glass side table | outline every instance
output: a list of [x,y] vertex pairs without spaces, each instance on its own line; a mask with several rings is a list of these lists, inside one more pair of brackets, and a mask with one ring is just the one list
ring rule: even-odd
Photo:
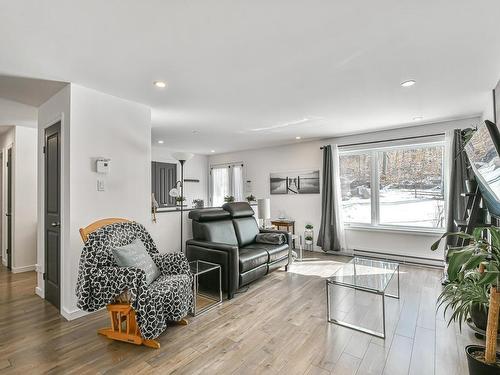
[[[221,266],[217,264],[200,260],[197,260],[189,262],[190,270],[193,276],[193,292],[194,302],[192,311],[192,315],[196,316],[214,308],[222,303],[221,271]],[[200,287],[200,278],[207,276],[211,282],[214,279],[218,281],[218,289],[214,292],[205,290]]]
[[[328,322],[369,334],[380,338],[385,339],[386,335],[385,306],[385,297],[391,297],[399,300],[400,294],[399,264],[395,262],[390,262],[358,257],[355,257],[349,262],[341,266],[331,277],[326,280],[327,304],[327,318]],[[350,323],[333,318],[331,312],[330,290],[337,286],[352,289],[356,291],[366,292],[380,296],[382,305],[382,333],[372,330]],[[392,294],[387,293],[387,289],[396,274],[397,276],[397,294]]]

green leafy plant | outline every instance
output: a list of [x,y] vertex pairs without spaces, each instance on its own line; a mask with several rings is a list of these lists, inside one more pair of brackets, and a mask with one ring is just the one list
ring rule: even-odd
[[306,229],[310,230],[313,229],[313,225],[311,224],[306,224],[305,226],[305,230]]
[[175,199],[176,203],[181,203],[187,200],[186,199],[186,198],[182,196],[177,197]]
[[482,274],[476,271],[470,271],[465,276],[462,282],[451,282],[444,287],[442,292],[438,298],[438,308],[444,307],[444,313],[445,317],[448,309],[451,309],[453,312],[448,321],[448,325],[455,321],[458,321],[460,329],[462,324],[471,314],[471,310],[474,305],[480,305],[480,308],[486,311],[489,305],[489,286],[479,283]]
[[[431,250],[436,250],[444,237],[453,236],[461,238],[467,241],[467,245],[450,249],[448,257],[448,276],[450,284],[445,287],[438,299],[438,306],[445,306],[445,311],[451,307],[453,312],[450,322],[459,320],[459,324],[465,320],[470,312],[472,298],[482,299],[480,287],[488,294],[488,304],[489,308],[486,332],[486,347],[484,353],[484,363],[495,366],[496,360],[496,354],[498,322],[500,311],[500,292],[497,288],[499,287],[500,265],[500,228],[494,227],[479,227],[474,230],[472,234],[461,232],[447,232],[431,246]],[[468,293],[476,293],[472,297],[465,295]]]
[[229,202],[234,202],[235,200],[234,196],[229,195],[225,195],[227,196],[224,196],[224,202],[231,203]]
[[252,195],[247,196],[246,198],[248,202],[254,201],[256,200],[255,196],[251,194]]
[[305,236],[305,241],[313,241],[313,237],[311,236]]

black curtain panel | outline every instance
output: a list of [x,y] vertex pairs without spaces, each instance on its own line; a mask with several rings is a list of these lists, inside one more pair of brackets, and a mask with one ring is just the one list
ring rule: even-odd
[[335,209],[335,193],[334,184],[337,182],[334,180],[332,150],[331,145],[323,146],[323,169],[322,192],[322,211],[320,228],[318,236],[317,245],[323,249],[323,251],[340,251],[340,242],[336,232],[335,223],[336,222],[335,218],[336,214]]
[[[460,195],[466,191],[465,182],[468,177],[467,168],[468,164],[466,155],[464,151],[464,144],[460,129],[455,129],[453,132],[453,138],[451,144],[450,176],[447,203],[447,215],[446,230],[449,232],[459,231],[455,224],[455,220],[462,220],[465,209],[465,199]],[[446,245],[455,245],[456,238],[447,237]]]

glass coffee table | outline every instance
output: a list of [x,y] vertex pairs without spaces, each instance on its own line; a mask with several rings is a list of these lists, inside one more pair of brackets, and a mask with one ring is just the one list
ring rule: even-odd
[[[196,316],[209,310],[221,304],[223,300],[222,298],[221,277],[221,265],[201,260],[197,260],[189,262],[190,270],[193,276],[193,295],[194,299],[192,315]],[[200,279],[206,276],[208,277],[211,285],[214,281],[219,284],[214,293],[214,291],[203,290],[200,286]]]
[[[326,280],[327,302],[327,316],[328,322],[369,334],[381,338],[385,339],[386,335],[385,308],[385,297],[390,297],[399,299],[400,288],[399,273],[399,264],[395,262],[390,262],[358,257],[354,257],[351,261],[345,264]],[[331,289],[338,286],[352,289],[377,295],[381,297],[382,303],[382,321],[383,331],[379,332],[350,323],[332,318],[331,313],[331,308],[330,293]],[[397,276],[397,294],[390,294],[385,292],[396,274]]]

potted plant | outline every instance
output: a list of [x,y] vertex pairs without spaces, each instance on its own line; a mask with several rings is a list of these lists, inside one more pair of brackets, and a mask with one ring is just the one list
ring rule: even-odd
[[234,202],[235,198],[233,197],[235,196],[227,195],[225,196],[224,197],[224,202],[228,203],[233,202]]
[[494,227],[481,227],[475,229],[472,235],[461,232],[451,233],[446,233],[432,245],[431,249],[436,250],[441,240],[448,236],[457,236],[470,242],[466,246],[449,249],[448,255],[448,278],[450,283],[443,290],[438,300],[438,305],[445,307],[445,313],[450,307],[453,312],[449,322],[458,321],[461,329],[461,322],[465,321],[471,313],[471,304],[470,297],[466,296],[467,292],[477,290],[478,286],[486,288],[488,302],[488,315],[486,329],[486,346],[470,345],[465,348],[467,356],[469,371],[470,375],[483,374],[498,374],[500,370],[500,353],[496,352],[498,327],[500,310],[500,285],[499,281],[500,269],[500,228]]
[[193,202],[194,207],[197,208],[203,208],[204,206],[204,200],[202,199],[194,199]]
[[313,243],[313,237],[311,236],[306,236],[304,237],[305,243],[305,244],[310,245]]
[[250,195],[246,197],[246,198],[249,203],[251,202],[255,202],[256,200],[255,196],[251,194]]
[[183,205],[183,202],[186,201],[186,198],[182,196],[179,196],[175,198],[175,200],[176,204],[180,206],[181,205]]
[[312,230],[313,229],[313,225],[311,224],[306,224],[305,227],[305,229],[310,230]]

